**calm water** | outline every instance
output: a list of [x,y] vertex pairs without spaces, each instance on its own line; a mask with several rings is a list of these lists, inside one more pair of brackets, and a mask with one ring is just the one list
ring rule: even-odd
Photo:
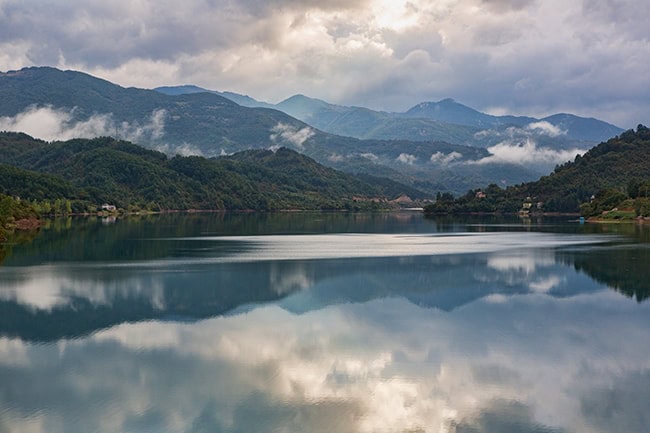
[[170,215],[103,222],[99,219],[58,221],[31,242],[4,247],[0,269],[0,432],[444,432],[467,433],[650,432],[650,270],[650,227],[578,225],[565,219],[536,221],[484,219],[472,221],[432,220],[408,214]]

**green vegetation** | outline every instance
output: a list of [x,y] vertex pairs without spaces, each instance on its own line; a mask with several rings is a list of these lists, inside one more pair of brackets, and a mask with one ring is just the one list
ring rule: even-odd
[[624,192],[618,189],[606,189],[601,191],[592,198],[589,202],[583,203],[580,207],[581,214],[587,217],[596,217],[605,220],[630,220],[639,217],[643,218],[650,217],[650,179],[643,181],[636,179],[632,179],[628,184],[628,189]]
[[9,233],[13,232],[18,223],[18,228],[21,228],[20,221],[29,220],[35,220],[37,216],[36,212],[29,204],[10,196],[4,194],[0,194],[0,242],[6,241]]
[[[308,125],[278,110],[266,108],[248,108],[214,93],[199,93],[168,95],[152,90],[125,88],[83,73],[44,67],[34,67],[0,74],[0,116],[12,117],[31,110],[49,107],[61,116],[69,116],[68,126],[91,120],[102,125],[102,133],[119,138],[136,140],[138,144],[155,149],[165,149],[170,153],[188,146],[208,157],[254,149],[263,149],[278,145],[291,148],[312,158],[320,163],[346,172],[385,177],[431,194],[440,191],[460,193],[477,186],[504,180],[508,185],[536,179],[541,174],[536,167],[508,164],[468,165],[463,162],[479,160],[490,155],[487,149],[459,144],[489,145],[502,140],[498,135],[475,141],[477,128],[443,123],[428,119],[413,119],[359,108],[339,107],[352,112],[338,112],[337,106],[330,106],[337,123],[342,126],[341,133],[351,134],[359,128],[357,136],[382,138],[370,140],[335,135],[318,130],[321,122]],[[432,162],[432,155],[453,156],[453,164]],[[312,120],[329,118],[318,113]]]
[[165,154],[122,141],[106,137],[91,140],[83,139],[49,143],[16,133],[0,133],[0,168],[1,192],[19,197],[43,214],[65,214],[97,211],[102,204],[108,204],[127,211],[198,210],[282,210],[291,209],[314,210],[320,209],[349,210],[389,208],[388,200],[403,194],[410,194],[416,198],[424,198],[424,194],[412,188],[390,181],[372,182],[325,167],[305,156],[283,147],[275,152],[267,150],[252,150],[226,157],[211,159],[196,156],[168,158]]
[[630,130],[593,148],[582,156],[577,156],[574,161],[558,166],[549,176],[544,176],[537,181],[514,186],[503,189],[493,184],[486,188],[471,190],[465,195],[456,199],[443,194],[437,202],[424,208],[426,213],[469,213],[476,212],[509,213],[520,211],[533,213],[538,212],[582,213],[586,216],[598,215],[616,208],[620,213],[612,215],[620,218],[630,216],[630,209],[638,216],[647,216],[649,208],[647,198],[650,194],[650,183],[642,179],[650,179],[650,129],[640,124],[636,131]]

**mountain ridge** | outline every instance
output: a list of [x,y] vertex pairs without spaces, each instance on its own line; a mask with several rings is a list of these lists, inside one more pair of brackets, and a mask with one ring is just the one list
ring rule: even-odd
[[[346,127],[343,118],[351,116],[362,117],[359,112],[365,112],[366,117],[382,122],[411,119],[426,119],[448,124],[469,127],[461,139],[467,141],[471,140],[471,135],[485,129],[516,127],[522,128],[537,122],[548,122],[572,139],[597,143],[603,141],[623,132],[622,128],[602,120],[591,117],[583,117],[568,113],[558,113],[541,118],[526,116],[505,115],[497,116],[484,113],[458,102],[452,98],[446,98],[436,102],[420,102],[404,112],[377,111],[364,107],[332,104],[321,99],[309,97],[303,94],[293,95],[276,104],[260,102],[248,96],[239,95],[235,93],[215,92],[238,103],[237,98],[246,97],[248,106],[275,108],[326,132],[363,139],[427,139],[431,138],[444,140],[449,137],[438,135],[399,135],[395,132],[387,133],[377,133],[372,131],[381,128],[377,125],[352,130]],[[171,86],[165,88],[180,92],[183,86]],[[206,89],[202,91],[213,92]]]
[[[107,135],[134,142],[171,154],[195,154],[215,156],[233,153],[248,149],[265,149],[285,146],[304,154],[324,165],[348,172],[389,177],[393,180],[433,194],[439,191],[463,192],[486,183],[512,184],[534,179],[554,166],[555,159],[538,163],[493,159],[485,144],[512,140],[511,134],[500,132],[481,138],[477,147],[476,128],[446,124],[428,119],[393,119],[385,123],[387,114],[366,109],[335,115],[335,119],[353,131],[363,128],[367,121],[373,122],[372,134],[381,139],[363,139],[326,133],[277,109],[244,107],[223,96],[209,92],[198,92],[171,96],[152,90],[122,87],[80,72],[36,67],[0,74],[0,122],[15,131],[28,122],[38,123],[38,131],[49,125],[57,128],[50,140]],[[526,141],[533,133],[540,144],[547,146],[558,144],[557,140],[534,131],[522,131],[521,135]],[[418,140],[392,139],[391,133],[397,130],[416,136]],[[559,143],[572,153],[575,147],[570,143]],[[444,134],[444,140],[430,139],[434,133]],[[405,128],[404,120],[411,123]]]

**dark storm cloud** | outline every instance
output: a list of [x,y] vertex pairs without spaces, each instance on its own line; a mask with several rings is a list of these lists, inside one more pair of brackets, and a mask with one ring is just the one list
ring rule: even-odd
[[0,70],[7,70],[35,64],[82,70],[125,85],[152,87],[165,84],[193,83],[208,88],[236,91],[274,102],[299,92],[334,102],[390,110],[403,110],[423,101],[452,97],[477,109],[540,116],[562,111],[603,118],[627,128],[650,122],[650,89],[647,72],[650,68],[650,22],[641,0],[593,0],[567,3],[561,0],[452,0],[431,2],[422,0],[305,0],[190,0],[180,5],[170,0],[130,2],[124,1],[74,0],[63,2],[0,0]]

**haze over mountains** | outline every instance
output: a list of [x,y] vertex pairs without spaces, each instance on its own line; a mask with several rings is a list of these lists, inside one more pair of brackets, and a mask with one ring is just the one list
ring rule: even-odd
[[[601,140],[621,132],[619,128],[601,121],[569,115],[559,115],[541,119],[486,115],[450,100],[433,103],[422,103],[405,113],[384,113],[358,107],[343,107],[301,96],[292,97],[274,106],[256,101],[252,98],[228,92],[218,94],[190,86],[163,88],[158,91],[121,87],[83,73],[49,68],[26,68],[0,74],[0,130],[22,131],[42,139],[50,140],[109,135],[172,154],[224,155],[248,149],[265,149],[286,146],[313,158],[323,164],[349,172],[383,176],[430,193],[441,191],[464,192],[468,189],[491,183],[506,185],[535,179],[559,163],[572,159]],[[455,123],[439,120],[450,116],[457,111]]]
[[555,138],[563,138],[556,146],[569,143],[590,142],[598,143],[623,132],[621,128],[597,119],[581,117],[565,113],[556,114],[539,119],[531,117],[506,115],[496,116],[480,112],[449,98],[436,102],[422,102],[402,113],[381,112],[362,107],[350,107],[332,104],[325,101],[301,95],[295,95],[286,99],[275,105],[255,100],[249,96],[228,92],[220,92],[208,90],[192,85],[161,87],[154,89],[169,95],[208,92],[225,97],[243,106],[252,107],[275,108],[326,132],[364,139],[370,138],[383,139],[403,139],[420,141],[435,140],[455,140],[456,144],[463,144],[483,146],[490,144],[491,140],[485,140],[486,134],[475,136],[477,132],[489,129],[503,130],[509,128],[525,128],[533,125],[529,129],[544,129]]

